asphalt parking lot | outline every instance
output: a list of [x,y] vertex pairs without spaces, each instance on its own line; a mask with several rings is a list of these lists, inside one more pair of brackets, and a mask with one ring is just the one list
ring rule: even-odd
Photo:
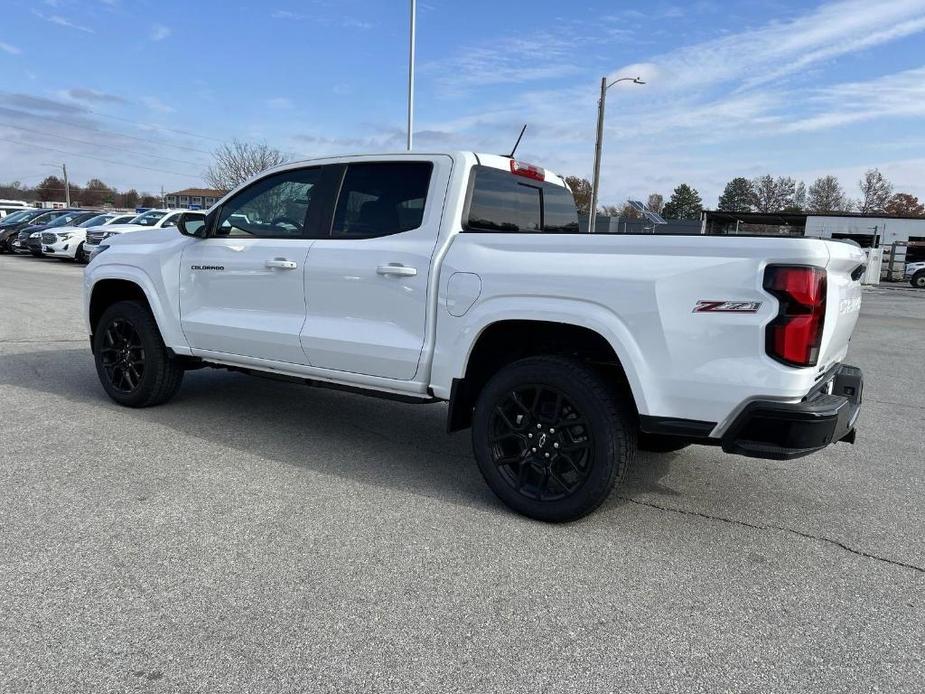
[[548,526],[513,515],[491,496],[471,458],[467,433],[446,436],[444,407],[406,405],[207,370],[189,373],[179,396],[167,406],[141,411],[120,408],[106,398],[96,379],[81,320],[81,266],[0,255],[0,692],[104,691],[521,692],[922,692],[925,671],[925,292],[868,290],[849,360],[866,371],[865,402],[857,445],[839,445],[805,459],[787,462],[748,460],[699,446],[668,455],[642,454],[627,484],[598,512],[574,525]]

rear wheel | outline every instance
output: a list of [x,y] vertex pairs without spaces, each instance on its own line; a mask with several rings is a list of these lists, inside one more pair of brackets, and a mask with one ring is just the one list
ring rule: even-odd
[[95,329],[93,338],[96,369],[101,382],[108,395],[119,404],[131,407],[148,407],[166,402],[175,395],[182,381],[184,371],[171,356],[163,342],[153,317],[147,307],[136,301],[123,301],[112,305],[104,312]]
[[74,260],[78,263],[86,263],[86,257],[84,249],[84,244],[85,243],[81,242],[76,250]]
[[910,282],[913,287],[920,288],[925,288],[925,270],[921,270],[913,275]]
[[631,408],[609,388],[594,370],[577,360],[558,357],[532,357],[514,363],[497,373],[482,390],[475,408],[472,433],[474,450],[480,469],[488,484],[500,499],[515,511],[539,520],[557,522],[575,520],[593,511],[605,500],[616,483],[624,474],[636,451],[636,433],[630,416]]

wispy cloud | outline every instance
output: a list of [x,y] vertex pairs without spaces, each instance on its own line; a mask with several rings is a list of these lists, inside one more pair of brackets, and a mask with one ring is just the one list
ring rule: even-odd
[[59,15],[47,15],[37,10],[33,10],[33,14],[37,17],[43,20],[59,26],[76,30],[87,33],[95,33],[94,29],[89,27],[77,24]]
[[146,96],[141,99],[142,104],[151,110],[164,114],[175,112],[175,108],[165,103],[155,96]]
[[149,36],[152,41],[160,41],[169,37],[172,33],[172,29],[166,25],[160,24],[154,24],[151,28]]
[[807,105],[814,111],[810,115],[793,120],[781,126],[783,132],[812,132],[887,117],[925,117],[925,66],[918,68],[880,77],[866,81],[843,83],[819,89],[809,97]]
[[287,10],[274,10],[271,14],[271,18],[277,19],[300,20],[307,19],[306,15],[294,12]]
[[494,40],[471,46],[462,47],[447,59],[424,64],[421,68],[423,73],[435,76],[441,95],[458,97],[469,93],[474,89],[491,85],[512,84],[522,84],[564,77],[579,73],[581,68],[575,55],[575,37],[567,27],[563,27],[557,33],[539,32],[524,36],[505,37],[502,41]]
[[0,42],[0,51],[2,51],[12,55],[19,55],[23,52],[19,48],[13,45],[4,42]]
[[77,87],[62,91],[58,94],[63,98],[89,103],[115,103],[124,104],[128,103],[127,99],[117,95],[104,92],[93,89]]
[[284,97],[276,97],[267,100],[266,104],[269,108],[279,110],[285,110],[290,109],[294,106],[290,98]]

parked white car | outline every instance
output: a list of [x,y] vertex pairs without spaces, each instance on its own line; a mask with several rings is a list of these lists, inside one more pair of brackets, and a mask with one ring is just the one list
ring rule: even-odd
[[[184,210],[152,209],[135,216],[131,219],[124,223],[110,225],[103,229],[88,231],[84,249],[88,261],[92,259],[97,252],[102,242],[110,237],[122,234],[150,229],[175,228],[178,220]],[[203,217],[205,212],[200,213]]]
[[175,235],[143,231],[109,239],[85,274],[85,314],[99,380],[110,398],[127,407],[147,407],[165,402],[178,392],[185,370],[210,366],[418,403],[448,401],[448,429],[472,428],[474,456],[488,485],[510,508],[547,522],[573,520],[595,509],[624,475],[638,447],[667,452],[695,442],[751,457],[785,459],[807,455],[839,441],[853,442],[863,383],[860,369],[843,364],[860,309],[865,256],[856,246],[814,238],[581,234],[573,198],[561,176],[507,157],[469,152],[344,157],[286,164],[250,180],[212,207],[206,219],[186,212]]
[[135,218],[136,214],[103,213],[75,226],[68,226],[48,230],[41,234],[43,256],[75,260],[79,262],[85,262],[89,259],[84,249],[87,233],[95,229],[127,222]]

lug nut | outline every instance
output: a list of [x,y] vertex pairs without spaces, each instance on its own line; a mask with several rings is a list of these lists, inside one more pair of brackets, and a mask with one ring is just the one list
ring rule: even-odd
[[555,442],[553,445],[554,448],[558,449],[560,445],[558,442]]
[[537,452],[537,448],[533,447],[532,450],[533,453]]
[[548,458],[550,457],[550,454],[549,453],[545,453],[545,457]]
[[537,429],[540,430],[542,429],[542,425],[541,424],[537,424]]
[[528,438],[533,438],[533,434],[532,433],[528,433]]

